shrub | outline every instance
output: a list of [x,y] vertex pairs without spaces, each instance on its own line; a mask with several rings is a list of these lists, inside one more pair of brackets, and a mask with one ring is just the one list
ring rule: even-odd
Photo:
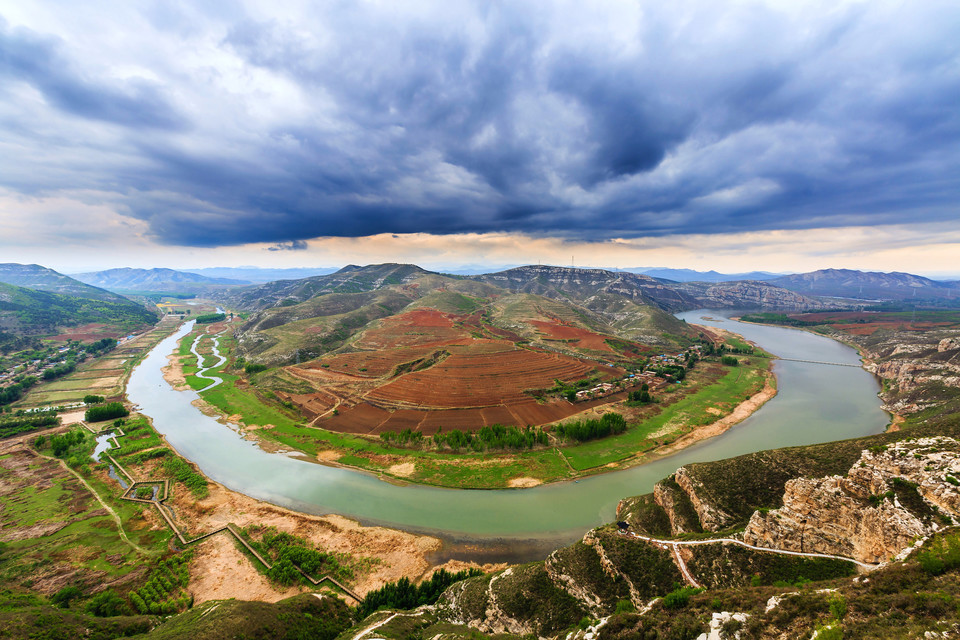
[[197,324],[207,324],[212,323],[219,322],[226,319],[226,314],[222,313],[213,313],[211,314],[203,314],[196,317],[195,320]]
[[948,570],[960,567],[960,535],[956,535],[934,538],[917,554],[917,559],[923,571],[932,575],[940,575]]
[[83,442],[85,437],[84,432],[78,429],[62,435],[54,435],[50,437],[50,444],[53,455],[57,457],[62,457],[68,452],[70,448]]
[[208,487],[205,478],[194,470],[191,466],[182,459],[175,456],[166,456],[163,465],[165,470],[169,472],[179,481],[189,488],[197,498],[205,498],[208,494]]
[[125,601],[111,588],[94,596],[87,604],[85,608],[88,613],[98,617],[110,617],[122,615],[129,615],[131,612]]
[[670,609],[677,609],[686,606],[691,596],[703,591],[705,589],[687,586],[679,588],[664,596],[662,603],[665,608]]
[[84,404],[90,405],[93,404],[98,404],[104,402],[105,398],[103,396],[93,395],[85,395],[83,399]]
[[633,604],[630,600],[619,600],[616,606],[615,613],[618,614],[631,613],[635,612],[635,608]]
[[616,435],[624,432],[627,426],[624,417],[617,413],[606,413],[598,420],[587,420],[558,425],[554,428],[554,432],[559,438],[581,442],[602,438],[612,435]]
[[69,608],[71,600],[78,598],[81,594],[81,590],[76,586],[68,586],[63,588],[51,596],[50,599],[52,603],[61,608]]

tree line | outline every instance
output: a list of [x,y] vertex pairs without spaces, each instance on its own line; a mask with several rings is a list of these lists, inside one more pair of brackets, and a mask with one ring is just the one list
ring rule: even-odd
[[559,439],[573,440],[581,442],[602,438],[623,433],[627,427],[626,419],[620,414],[609,412],[597,419],[591,419],[558,425],[552,430]]
[[419,585],[414,585],[408,578],[404,577],[395,582],[388,583],[379,589],[368,592],[363,600],[356,609],[356,616],[359,621],[380,609],[413,609],[419,606],[433,604],[438,600],[440,596],[451,584],[468,578],[484,575],[481,570],[473,568],[453,573],[441,569],[434,572],[430,579],[425,581]]

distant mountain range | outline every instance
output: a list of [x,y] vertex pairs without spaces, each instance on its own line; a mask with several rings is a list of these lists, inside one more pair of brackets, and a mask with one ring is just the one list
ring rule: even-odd
[[43,266],[32,264],[5,263],[0,265],[0,282],[21,287],[42,291],[97,300],[132,303],[126,298],[98,287],[87,284]]
[[193,273],[213,278],[226,278],[245,281],[252,283],[262,283],[280,280],[295,280],[320,275],[325,275],[336,272],[338,268],[332,267],[302,268],[261,268],[248,266],[240,267],[217,267],[193,269],[189,270]]
[[142,269],[132,268],[117,268],[103,271],[74,274],[75,279],[90,285],[110,290],[129,292],[136,291],[141,292],[148,291],[152,292],[183,291],[206,285],[237,286],[251,283],[251,281],[215,277],[165,268]]
[[755,271],[743,273],[731,274],[720,273],[713,270],[707,271],[700,271],[685,269],[640,267],[624,269],[624,271],[644,274],[652,277],[681,282],[720,282],[746,280],[766,281],[777,278],[784,274],[779,274],[762,271]]
[[808,273],[783,276],[772,279],[769,283],[809,296],[821,296],[847,298],[863,300],[922,300],[943,299],[960,301],[960,288],[956,282],[935,281],[921,276],[898,272],[885,273],[840,269],[824,269]]

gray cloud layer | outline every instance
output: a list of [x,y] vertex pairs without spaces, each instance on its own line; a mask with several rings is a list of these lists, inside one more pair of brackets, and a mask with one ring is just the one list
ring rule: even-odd
[[269,5],[222,3],[198,12],[186,4],[159,3],[139,13],[124,3],[95,15],[65,16],[53,25],[28,14],[0,22],[0,130],[8,142],[0,162],[0,185],[30,195],[80,191],[108,199],[124,213],[148,221],[151,231],[164,243],[201,246],[266,242],[297,250],[304,238],[411,232],[439,233],[507,231],[592,238],[957,220],[960,189],[960,7],[954,2],[815,4],[788,12],[761,3],[690,2],[551,6],[540,3],[410,4],[323,3],[300,13],[282,15]]

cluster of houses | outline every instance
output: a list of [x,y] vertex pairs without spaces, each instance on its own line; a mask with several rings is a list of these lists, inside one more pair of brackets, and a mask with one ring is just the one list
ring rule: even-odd
[[0,371],[0,385],[7,382],[12,382],[14,378],[22,374],[26,374],[39,376],[49,369],[66,364],[68,357],[72,355],[77,357],[83,354],[84,350],[80,349],[75,353],[71,354],[71,347],[61,347],[55,354],[48,357],[35,359],[12,366],[9,370]]
[[685,365],[691,354],[698,360],[702,354],[702,345],[694,345],[675,355],[662,354],[651,357],[643,371],[639,373],[631,373],[622,379],[610,382],[601,383],[591,388],[582,390],[576,392],[576,401],[580,401],[602,397],[630,388],[639,386],[646,383],[651,392],[664,387],[669,384],[669,380],[657,376],[655,371],[658,367],[666,365]]

